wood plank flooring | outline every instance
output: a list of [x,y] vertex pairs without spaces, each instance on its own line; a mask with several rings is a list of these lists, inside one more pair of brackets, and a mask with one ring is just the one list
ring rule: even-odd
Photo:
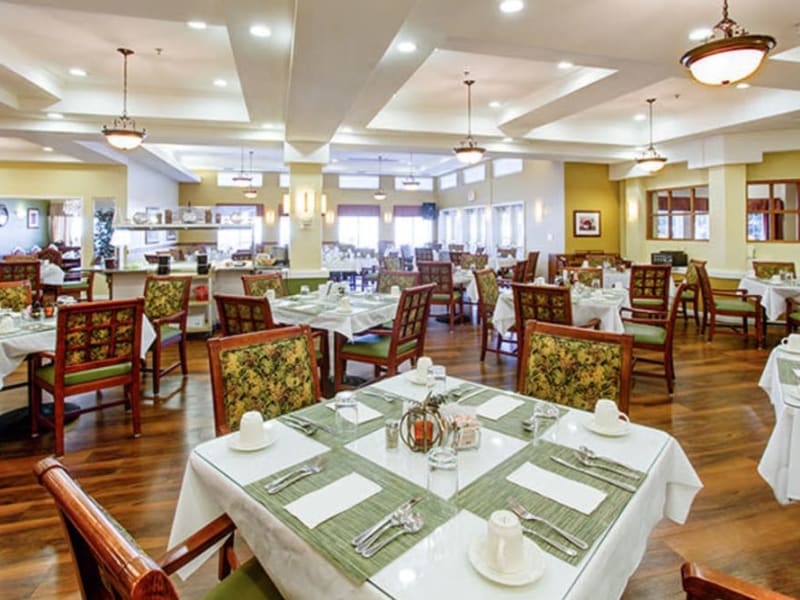
[[[631,420],[667,431],[679,440],[705,485],[695,501],[685,526],[663,521],[652,534],[643,561],[630,582],[623,598],[681,598],[679,568],[684,559],[694,560],[789,594],[800,596],[800,573],[796,566],[800,540],[800,504],[782,508],[755,470],[774,423],[773,407],[756,384],[769,351],[755,349],[732,336],[720,336],[710,345],[700,339],[692,325],[678,327],[676,343],[677,387],[671,402],[662,380],[636,379]],[[164,551],[187,457],[193,445],[214,436],[205,342],[199,338],[190,343],[190,376],[171,375],[163,380],[161,399],[148,398],[143,405],[143,437],[133,440],[129,420],[120,407],[81,416],[67,431],[65,462],[86,489],[130,531],[146,551],[157,557]],[[78,598],[73,568],[52,505],[31,474],[34,462],[52,451],[52,434],[33,440],[24,437],[0,442],[0,598]],[[476,326],[458,326],[451,335],[445,325],[431,320],[426,353],[447,366],[449,374],[509,389],[513,387],[516,359],[489,355],[484,365],[478,362],[479,335]],[[214,582],[213,564],[187,582],[176,581],[186,598],[197,597]],[[0,413],[25,404],[24,389],[0,392]],[[779,330],[770,331],[770,343],[777,343]],[[81,403],[94,402],[93,394],[79,399]],[[8,382],[22,378],[21,369]]]

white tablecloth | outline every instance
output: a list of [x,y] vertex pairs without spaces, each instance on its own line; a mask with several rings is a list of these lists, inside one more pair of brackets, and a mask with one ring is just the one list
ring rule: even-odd
[[778,320],[785,311],[785,300],[789,297],[800,297],[800,286],[796,285],[790,285],[785,283],[775,284],[768,281],[748,276],[740,280],[738,288],[746,289],[751,294],[757,294],[761,296],[761,304],[764,308],[768,319],[772,321]]
[[[619,310],[623,306],[627,304],[628,299],[627,292],[623,290],[606,290],[605,295],[600,298],[589,296],[578,297],[573,294],[572,309],[573,323],[579,325],[596,318],[600,319],[600,330],[618,333],[625,333]],[[504,335],[515,322],[515,317],[512,293],[503,291],[500,295],[493,314],[493,325],[498,332]]]
[[778,360],[791,361],[792,367],[796,370],[795,381],[800,383],[800,355],[787,352],[778,347],[772,351],[759,381],[759,385],[768,395],[776,413],[776,423],[758,466],[758,472],[772,488],[777,500],[782,504],[800,500],[800,385],[780,382]]
[[51,262],[46,264],[42,264],[40,270],[40,282],[45,285],[60,285],[64,284],[65,272],[59,267]]
[[[170,547],[224,512],[232,518],[245,540],[286,597],[348,599],[388,597],[405,598],[457,598],[461,600],[527,597],[533,600],[618,598],[643,557],[650,532],[664,516],[682,524],[686,519],[694,497],[702,485],[679,444],[667,433],[633,424],[630,434],[621,438],[603,438],[590,433],[583,425],[592,415],[571,409],[545,436],[547,440],[573,448],[585,444],[604,454],[647,472],[647,478],[613,525],[593,546],[577,566],[571,566],[548,553],[544,553],[545,574],[537,583],[519,588],[496,586],[474,572],[466,556],[469,543],[486,531],[486,521],[464,509],[360,586],[354,585],[262,505],[242,490],[242,486],[327,451],[324,445],[278,423],[276,443],[257,455],[238,453],[228,448],[226,437],[205,442],[194,449],[186,468],[169,541]],[[402,375],[376,384],[400,394],[416,397],[422,392]],[[460,461],[478,463],[496,451],[482,446],[479,451],[460,454]],[[347,446],[358,453],[360,444],[373,433]],[[405,477],[409,468],[400,462],[396,473]],[[179,573],[187,577],[198,564],[189,565]],[[401,448],[412,459],[425,459]],[[516,439],[502,434],[494,434],[499,438]],[[382,451],[374,459],[380,465]]]

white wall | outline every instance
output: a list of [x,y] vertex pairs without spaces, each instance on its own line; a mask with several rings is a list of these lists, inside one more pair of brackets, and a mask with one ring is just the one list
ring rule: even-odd
[[[135,212],[145,212],[146,208],[156,208],[162,212],[166,209],[172,209],[174,213],[178,205],[179,191],[178,183],[159,173],[141,165],[132,162],[128,164],[127,183],[127,205],[125,217],[129,219]],[[144,232],[131,232],[129,251],[145,247],[144,240]],[[161,241],[164,242],[164,232],[160,232]]]

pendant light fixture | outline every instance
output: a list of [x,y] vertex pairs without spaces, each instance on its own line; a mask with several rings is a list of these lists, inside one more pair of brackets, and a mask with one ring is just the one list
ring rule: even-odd
[[409,174],[408,178],[402,181],[403,189],[407,191],[414,191],[418,190],[420,186],[420,182],[414,177],[413,170],[413,153],[410,153],[409,166]]
[[379,167],[379,179],[378,184],[379,182],[378,188],[373,194],[373,198],[378,201],[382,201],[386,199],[387,195],[381,185],[382,167],[382,156],[378,155]]
[[250,199],[255,199],[258,194],[258,190],[252,186],[253,172],[253,151],[251,150],[249,151],[250,163],[250,169],[248,173],[249,177],[249,186],[244,190],[243,194],[245,198]]
[[636,159],[637,165],[649,173],[655,173],[662,169],[667,161],[667,158],[659,154],[655,149],[653,143],[653,103],[657,100],[654,98],[649,98],[647,101],[649,105],[649,145],[642,155]]
[[463,82],[467,89],[467,116],[468,130],[467,137],[460,142],[459,146],[453,149],[459,162],[467,164],[474,164],[480,161],[484,154],[485,149],[478,146],[471,134],[471,88],[475,81],[469,77],[469,72],[465,70],[464,74],[465,78]]
[[113,147],[122,150],[130,150],[140,146],[146,135],[146,130],[143,128],[140,130],[136,128],[136,122],[127,116],[127,66],[128,56],[133,55],[135,51],[125,48],[118,48],[117,51],[123,55],[124,59],[123,84],[123,111],[121,116],[113,120],[113,127],[103,126],[102,132],[109,144]]
[[244,172],[244,149],[242,146],[241,150],[240,169],[238,173],[232,178],[234,185],[238,187],[248,187],[252,180],[252,176]]
[[772,36],[750,34],[728,16],[728,0],[723,0],[723,18],[714,27],[712,36],[703,44],[688,51],[681,57],[680,62],[689,69],[693,78],[703,84],[719,86],[732,84],[753,76],[761,66],[770,50],[775,47],[776,41]]

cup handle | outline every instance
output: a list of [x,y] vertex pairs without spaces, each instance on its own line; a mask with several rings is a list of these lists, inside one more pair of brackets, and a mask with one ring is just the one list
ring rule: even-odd
[[782,338],[781,342],[780,343],[785,346],[788,345],[788,338]]
[[619,412],[618,414],[618,418],[622,418],[624,421],[630,423],[629,418],[627,414],[623,412]]

